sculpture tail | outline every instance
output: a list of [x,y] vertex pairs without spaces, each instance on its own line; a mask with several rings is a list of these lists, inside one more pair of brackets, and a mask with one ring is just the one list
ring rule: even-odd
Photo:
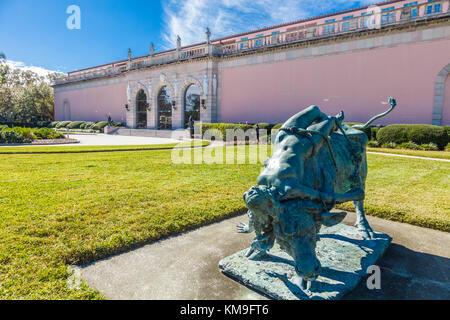
[[376,116],[371,119],[364,125],[357,125],[353,126],[353,128],[361,130],[368,128],[372,123],[378,119],[379,119],[386,116],[394,110],[394,109],[397,105],[396,99],[392,97],[391,97],[388,99],[390,106],[391,104],[391,108],[385,112]]

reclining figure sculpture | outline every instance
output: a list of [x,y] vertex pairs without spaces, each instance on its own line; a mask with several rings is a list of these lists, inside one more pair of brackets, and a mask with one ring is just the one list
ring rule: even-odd
[[350,127],[342,123],[344,116],[343,112],[334,117],[329,117],[320,111],[317,106],[311,106],[291,118],[282,126],[273,143],[273,155],[265,162],[263,171],[258,178],[258,184],[244,194],[244,200],[248,208],[249,224],[238,225],[238,231],[244,233],[255,232],[256,236],[246,256],[252,259],[263,257],[273,246],[276,239],[282,249],[294,259],[296,273],[302,280],[300,286],[308,289],[321,273],[321,265],[316,255],[316,245],[319,231],[322,225],[329,227],[340,223],[346,216],[346,212],[330,212],[336,204],[353,201],[357,215],[356,225],[364,238],[373,238],[373,232],[365,216],[363,207],[365,195],[365,182],[367,174],[366,147],[368,139],[365,133],[360,131],[370,126],[373,121],[390,113],[396,107],[396,99],[389,98],[391,109],[373,118],[366,125]]

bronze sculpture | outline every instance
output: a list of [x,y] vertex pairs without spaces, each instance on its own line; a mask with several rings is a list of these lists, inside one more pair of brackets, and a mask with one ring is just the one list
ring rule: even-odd
[[334,117],[329,117],[322,113],[317,106],[312,106],[289,119],[279,131],[274,142],[272,157],[265,162],[263,171],[258,178],[258,184],[244,194],[244,200],[248,208],[249,224],[238,225],[239,232],[255,232],[256,236],[246,256],[252,259],[262,258],[273,246],[276,240],[280,247],[294,259],[296,273],[303,280],[307,281],[306,289],[321,274],[321,265],[316,255],[316,246],[319,231],[322,225],[330,227],[341,222],[346,216],[346,212],[330,212],[336,204],[353,201],[357,215],[356,225],[364,237],[369,239],[373,237],[373,232],[366,219],[363,207],[365,183],[367,172],[366,149],[368,139],[365,133],[359,130],[368,127],[373,121],[390,113],[396,107],[396,100],[389,97],[390,110],[371,119],[366,125],[350,127],[342,123],[344,116],[343,112]]

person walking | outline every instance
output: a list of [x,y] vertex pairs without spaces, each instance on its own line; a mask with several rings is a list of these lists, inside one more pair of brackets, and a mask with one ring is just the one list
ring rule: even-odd
[[260,141],[260,129],[259,124],[256,124],[256,134],[258,145]]
[[192,116],[190,116],[189,119],[189,125],[190,135],[191,139],[194,139],[195,134],[194,136],[195,130],[194,121]]

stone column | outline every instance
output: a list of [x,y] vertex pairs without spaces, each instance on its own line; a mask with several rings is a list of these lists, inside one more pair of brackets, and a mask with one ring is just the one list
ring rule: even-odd
[[127,89],[127,100],[126,104],[128,105],[128,110],[126,110],[126,123],[128,128],[135,128],[136,126],[136,119],[135,106],[133,100],[132,94],[134,91],[132,85],[128,82]]
[[172,99],[175,101],[175,106],[172,110],[172,128],[173,130],[183,128],[183,102],[181,90],[180,88],[181,86],[178,80],[179,79],[174,79],[172,83],[173,85],[174,90]]

